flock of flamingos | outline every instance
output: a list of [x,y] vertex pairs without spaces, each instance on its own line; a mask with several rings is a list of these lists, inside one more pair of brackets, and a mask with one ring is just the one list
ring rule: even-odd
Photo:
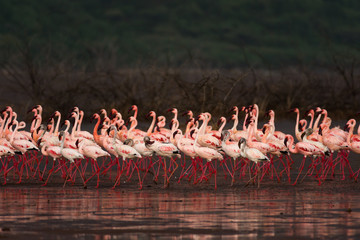
[[[92,118],[96,123],[92,133],[81,129],[84,113],[76,106],[62,123],[60,112],[56,111],[47,122],[42,121],[42,106],[38,105],[30,110],[34,115],[29,132],[25,130],[26,122],[17,120],[17,115],[9,105],[1,112],[0,125],[0,145],[1,163],[0,176],[4,185],[10,177],[20,184],[24,178],[39,181],[45,186],[55,173],[64,180],[64,184],[74,184],[76,179],[81,180],[85,188],[90,180],[96,181],[98,187],[102,179],[111,180],[114,188],[122,183],[137,181],[140,189],[144,186],[144,181],[162,182],[165,188],[169,186],[171,178],[176,182],[186,182],[190,184],[214,183],[217,188],[217,173],[232,185],[237,181],[247,184],[257,184],[258,188],[262,180],[287,181],[294,185],[303,181],[305,177],[311,177],[321,185],[326,179],[339,177],[343,180],[349,177],[356,181],[360,171],[353,170],[347,157],[350,152],[360,153],[360,127],[354,132],[356,121],[351,118],[347,123],[347,129],[343,130],[338,127],[331,127],[331,121],[325,109],[318,108],[309,110],[305,116],[309,121],[300,118],[299,109],[292,109],[296,114],[295,132],[296,144],[293,135],[275,130],[275,114],[273,110],[268,111],[269,121],[259,128],[259,107],[255,104],[241,109],[233,106],[230,120],[232,127],[225,130],[227,120],[224,116],[219,119],[217,131],[209,123],[212,116],[207,111],[194,118],[192,111],[187,111],[188,120],[183,128],[179,128],[178,112],[176,108],[168,109],[174,115],[170,122],[170,128],[166,128],[166,118],[152,111],[146,116],[153,118],[146,132],[137,128],[137,120],[138,108],[134,104],[129,111],[134,113],[125,121],[120,113],[114,108],[109,114],[103,109],[98,113],[93,114]],[[292,154],[303,154],[303,161],[295,167]],[[239,115],[242,111],[245,115],[241,129],[238,129]],[[296,179],[289,174],[297,170]],[[74,123],[69,122],[73,117]],[[305,159],[310,159],[307,164]]]

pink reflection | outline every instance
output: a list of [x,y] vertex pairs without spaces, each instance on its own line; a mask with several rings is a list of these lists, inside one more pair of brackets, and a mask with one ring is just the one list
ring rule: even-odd
[[[207,239],[213,235],[215,230],[228,236],[236,237],[246,236],[251,238],[285,236],[291,237],[298,236],[309,238],[319,238],[327,236],[341,236],[350,237],[360,233],[358,224],[360,219],[360,211],[347,212],[346,209],[356,209],[360,197],[343,193],[330,194],[311,192],[299,194],[296,190],[287,192],[279,191],[275,193],[268,190],[221,193],[207,192],[176,192],[116,191],[104,189],[98,190],[90,190],[47,188],[15,188],[7,187],[0,190],[0,222],[13,222],[17,224],[29,224],[44,220],[67,220],[75,221],[92,220],[100,222],[95,227],[99,230],[145,230],[161,232],[167,229],[178,229],[177,235],[181,235],[180,229],[183,229],[189,238]],[[99,238],[102,239],[112,239],[110,234]],[[124,222],[132,223],[124,225]],[[101,223],[109,223],[105,225]]]

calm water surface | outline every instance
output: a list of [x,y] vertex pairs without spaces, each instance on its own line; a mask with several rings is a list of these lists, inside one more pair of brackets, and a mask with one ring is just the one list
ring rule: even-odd
[[159,192],[100,189],[99,190],[70,188],[8,187],[0,188],[0,238],[9,239],[67,239],[71,238],[88,239],[194,239],[349,239],[360,239],[360,196],[356,194],[310,192],[300,193],[297,189],[283,190],[253,190],[218,192],[181,192],[163,190]]

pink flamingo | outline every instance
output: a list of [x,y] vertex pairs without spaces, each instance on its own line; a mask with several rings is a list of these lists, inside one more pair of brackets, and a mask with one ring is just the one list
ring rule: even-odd
[[165,157],[169,157],[171,162],[172,162],[176,165],[175,166],[172,172],[168,178],[167,175],[168,170],[166,166],[166,160],[164,160],[164,170],[165,174],[164,179],[164,188],[168,187],[170,179],[176,170],[178,166],[176,162],[173,158],[173,156],[176,156],[181,157],[179,149],[171,143],[162,143],[155,140],[151,140],[149,136],[145,136],[144,138],[145,146],[149,149],[155,152],[158,156]]
[[278,139],[278,140],[283,141],[284,141],[285,137],[286,134],[280,131],[276,131],[275,128],[275,112],[273,110],[269,110],[267,113],[268,116],[270,116],[269,125],[271,126],[270,128],[272,135]]
[[80,117],[77,122],[77,129],[75,131],[75,136],[80,138],[84,138],[89,140],[93,140],[94,139],[92,134],[90,132],[81,130],[81,125],[83,120],[84,114],[84,113],[81,109],[78,114],[79,114]]
[[[126,159],[130,159],[130,164],[128,165],[130,168],[130,165],[132,161],[133,158],[142,158],[141,154],[134,148],[128,145],[124,144],[120,144],[116,142],[117,130],[115,126],[111,125],[111,127],[115,132],[115,134],[113,140],[113,147],[117,154],[121,157],[123,161],[126,161]],[[122,172],[119,167],[119,162],[118,164],[118,174],[114,185],[113,188],[115,188],[118,184],[120,180]],[[136,169],[138,173],[139,181],[140,188],[142,188],[142,182],[140,176],[139,170],[137,165],[135,163],[135,169]],[[131,141],[132,141],[132,139],[128,139]],[[126,140],[125,144],[127,142]],[[131,179],[131,174],[130,177]]]
[[[299,173],[293,185],[295,185],[304,167],[305,161],[307,156],[318,156],[323,154],[323,152],[318,148],[314,145],[309,143],[310,142],[299,142],[294,145],[294,139],[292,135],[287,134],[285,138],[284,143],[288,148],[291,153],[297,154],[301,154],[304,156],[301,164],[300,167]],[[309,133],[311,132],[307,133],[305,134],[311,134]]]
[[262,162],[268,162],[270,161],[268,157],[256,148],[249,147],[249,144],[247,144],[247,140],[245,138],[241,138],[238,144],[241,151],[242,155],[243,156],[256,164],[257,169],[256,174],[252,178],[250,174],[250,179],[247,184],[248,185],[252,179],[253,180],[257,175],[258,177],[258,189],[260,186],[260,174],[259,176],[260,170],[259,163]]
[[[74,164],[74,165],[77,169],[79,172],[79,173],[84,185],[84,188],[87,188],[86,183],[79,169],[77,164],[75,163],[75,159],[84,159],[84,156],[78,151],[74,149],[68,148],[64,148],[65,134],[64,130],[63,132],[62,130],[59,135],[62,139],[61,141],[60,152],[62,156],[63,157],[68,160],[69,160],[70,164]],[[63,187],[65,187],[67,181],[69,176],[69,174],[67,174]],[[69,169],[71,169],[70,167]]]
[[151,137],[150,138],[155,140],[159,142],[164,142],[164,143],[169,141],[169,139],[165,136],[162,134],[158,132],[153,132],[154,126],[155,126],[156,118],[156,113],[154,111],[150,111],[147,117],[150,117],[150,115],[153,119],[150,126],[149,127],[147,131],[147,136]]
[[300,112],[298,108],[293,108],[295,109],[290,110],[290,112],[294,112],[298,115],[296,116],[295,131],[295,135],[296,139],[300,142],[302,141],[301,135],[304,133],[298,130],[300,129],[299,126]]
[[222,143],[221,148],[225,153],[227,155],[232,158],[234,162],[233,169],[232,173],[231,174],[225,162],[225,166],[226,166],[228,171],[232,177],[232,181],[231,184],[232,186],[235,181],[235,177],[234,179],[236,167],[237,164],[236,163],[237,158],[241,157],[242,155],[241,149],[239,147],[238,142],[230,141],[230,132],[228,131],[223,131],[222,134]]
[[129,110],[128,112],[133,111],[134,111],[134,116],[133,114],[134,123],[133,121],[134,127],[132,131],[135,137],[136,136],[140,137],[142,138],[146,136],[146,132],[143,131],[139,129],[136,129],[137,124],[138,122],[137,123],[138,107],[136,105],[132,105]]
[[[95,173],[93,174],[97,174],[98,178],[96,188],[98,188],[100,179],[100,169],[97,164],[97,158],[102,157],[110,157],[110,154],[97,145],[96,145],[91,141],[87,139],[83,139],[80,141],[79,142],[79,138],[76,143],[78,146],[78,150],[82,155],[95,161],[94,165],[95,169]],[[87,183],[90,179],[91,178],[88,178],[85,183]]]
[[[202,177],[199,179],[202,180],[205,178],[205,174],[206,170],[209,166],[211,161],[214,160],[218,159],[219,160],[223,160],[223,156],[216,150],[213,148],[208,147],[199,145],[198,142],[199,137],[202,137],[202,135],[198,133],[196,136],[195,141],[193,147],[196,154],[207,161],[205,168],[205,169],[202,170]],[[202,128],[199,129],[199,132],[203,130],[207,124],[203,123]],[[215,171],[215,189],[217,188],[216,179],[216,168]]]
[[[356,120],[354,119],[350,119],[349,121],[348,119],[347,125],[349,129],[349,133],[346,140],[350,150],[358,154],[360,154],[360,135],[356,134],[353,133],[356,124]],[[360,169],[354,173],[353,174],[355,180],[357,180],[360,170]]]
[[209,114],[207,113],[202,113],[204,114],[200,114],[200,115],[198,118],[203,121],[203,122],[196,136],[198,139],[198,144],[204,147],[212,148],[215,150],[221,147],[221,143],[220,139],[212,135],[214,134],[210,133],[206,133],[206,129],[208,125],[210,118],[211,118]]

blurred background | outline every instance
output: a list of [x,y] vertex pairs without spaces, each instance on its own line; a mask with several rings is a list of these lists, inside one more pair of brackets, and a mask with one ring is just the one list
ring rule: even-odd
[[360,27],[360,1],[342,0],[304,0],[300,1],[234,0],[213,1],[197,0],[170,1],[152,0],[143,1],[87,0],[68,1],[60,0],[37,0],[29,1],[14,0],[0,2],[0,103],[2,107],[9,105],[22,116],[26,117],[26,111],[36,104],[42,104],[46,115],[56,111],[67,112],[74,106],[79,106],[88,116],[102,108],[108,109],[115,108],[124,113],[133,103],[138,105],[141,117],[153,109],[163,115],[169,107],[177,107],[181,111],[190,109],[196,112],[208,111],[217,116],[225,115],[233,105],[241,106],[258,103],[262,112],[273,108],[279,117],[288,117],[289,108],[298,107],[303,110],[318,106],[326,108],[332,118],[350,118],[360,111],[359,101]]

